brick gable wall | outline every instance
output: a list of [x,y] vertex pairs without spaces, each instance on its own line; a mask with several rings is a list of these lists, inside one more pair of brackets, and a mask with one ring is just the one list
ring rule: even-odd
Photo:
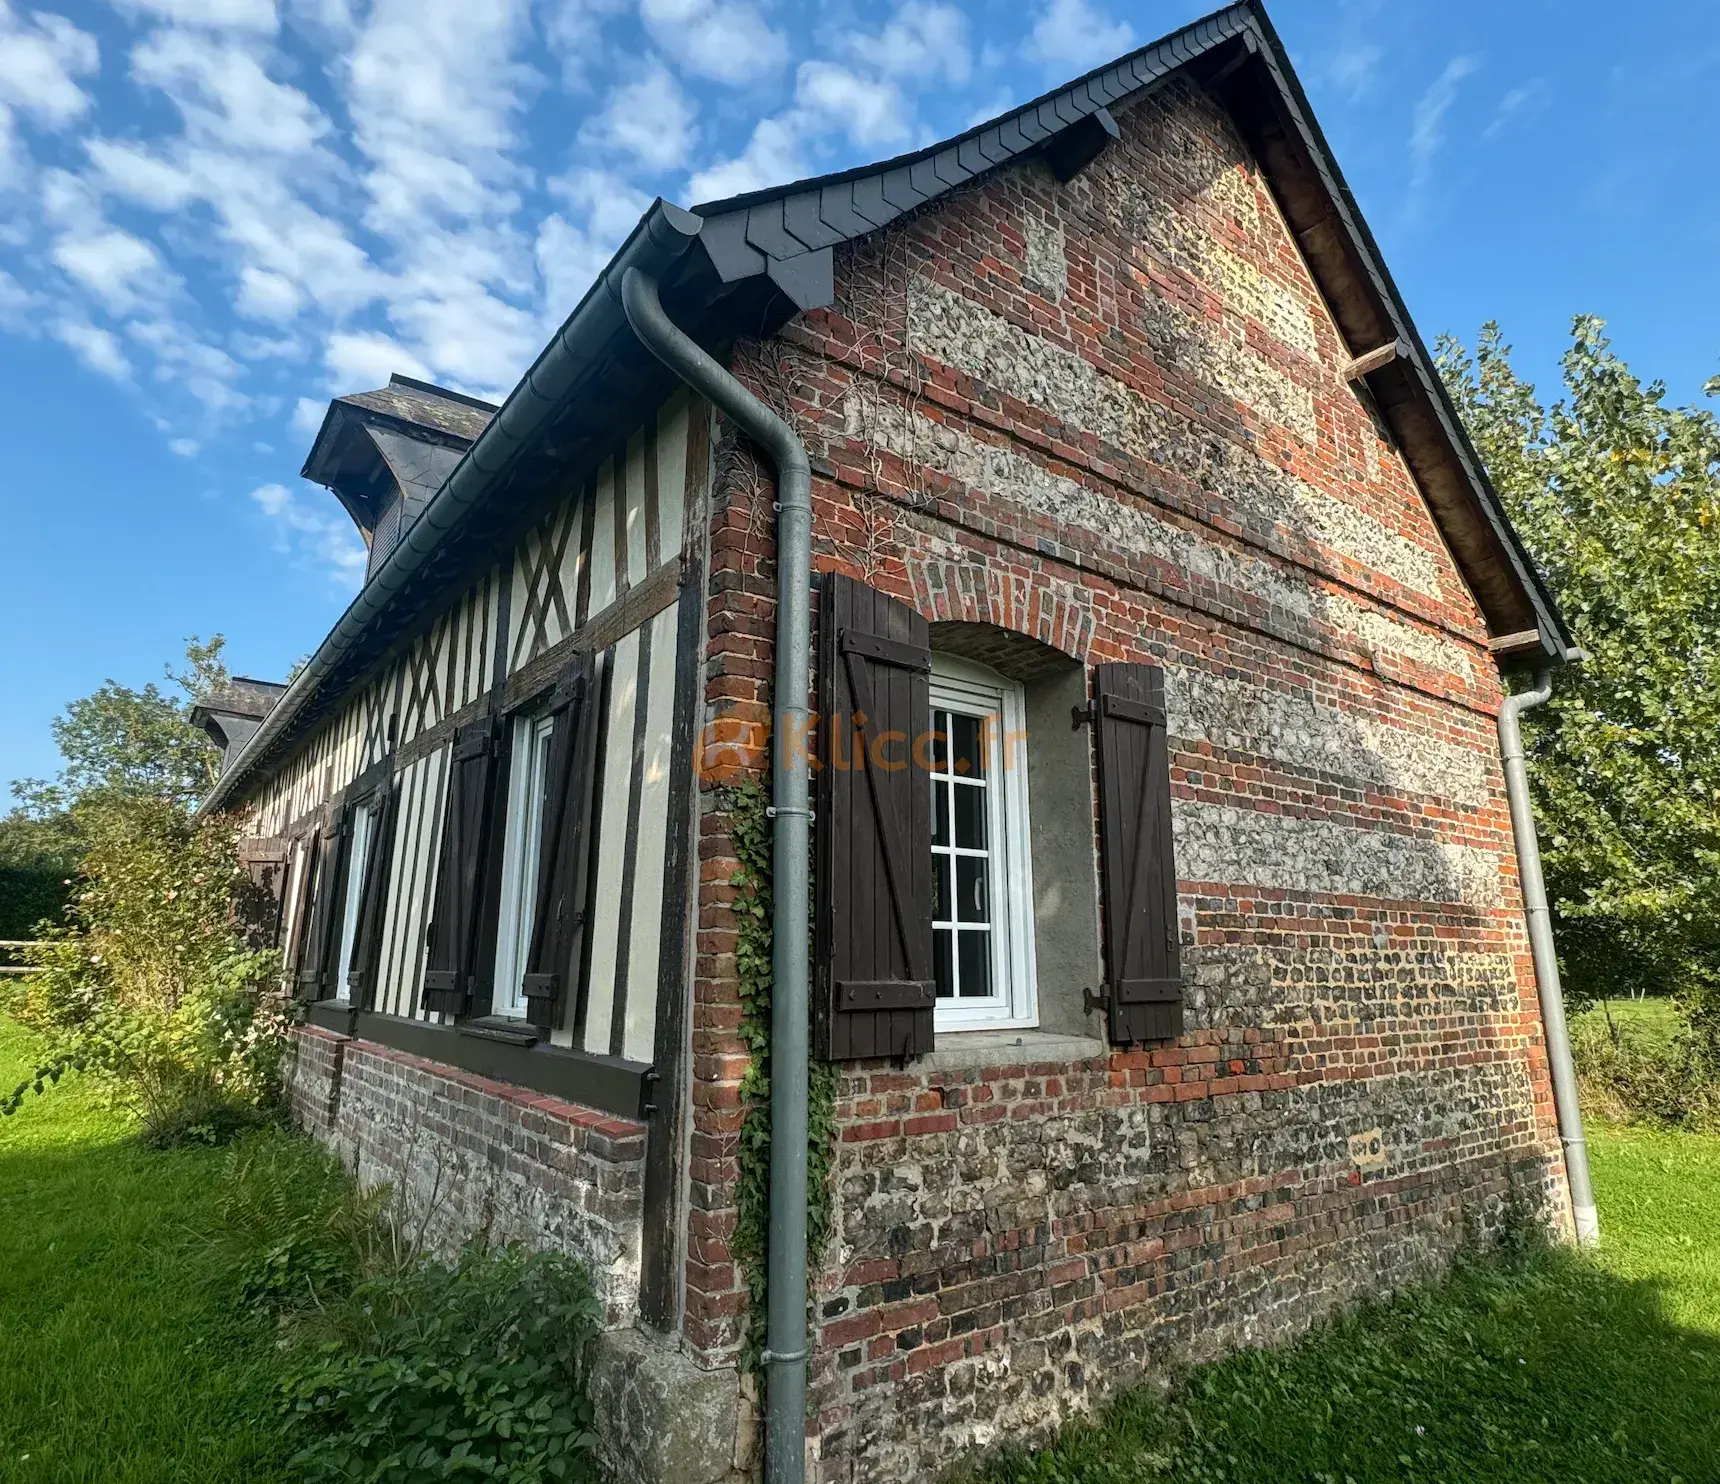
[[[844,1067],[834,1235],[818,1280],[809,1439],[824,1481],[926,1478],[965,1449],[1034,1433],[1165,1365],[1291,1335],[1334,1306],[1427,1275],[1514,1202],[1562,1221],[1565,1197],[1493,726],[1500,690],[1479,614],[1401,460],[1338,369],[1359,348],[1342,345],[1263,182],[1219,111],[1180,84],[1121,114],[1122,140],[1068,187],[1035,162],[1008,170],[837,256],[838,303],[736,353],[735,371],[799,427],[815,460],[815,562],[887,589],[931,618],[999,624],[1084,661],[1148,660],[1166,669],[1189,1030],[1178,1044],[1041,1064],[975,1056],[962,1065]],[[692,1189],[685,1340],[703,1365],[733,1364],[745,1298],[730,1252],[743,1053],[734,970],[733,870],[719,776],[769,721],[774,578],[769,478],[733,443],[721,449],[713,506],[704,802],[695,994]]]

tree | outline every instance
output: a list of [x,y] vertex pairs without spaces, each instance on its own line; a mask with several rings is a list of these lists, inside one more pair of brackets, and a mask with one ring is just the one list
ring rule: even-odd
[[11,785],[16,807],[0,821],[0,938],[28,936],[39,919],[55,917],[94,835],[100,833],[96,815],[120,801],[146,799],[165,801],[183,812],[192,809],[213,782],[221,753],[189,717],[193,703],[227,684],[222,635],[205,642],[194,637],[187,642],[186,667],[178,673],[166,666],[163,675],[180,696],[151,683],[138,690],[108,680],[92,694],[71,702],[51,726],[65,764],[55,780],[23,779]]
[[[1589,659],[1557,671],[1553,700],[1524,717],[1531,781],[1564,978],[1578,1005],[1628,989],[1676,993],[1702,1022],[1720,1011],[1720,600],[1720,425],[1707,410],[1667,406],[1664,383],[1642,384],[1612,351],[1600,319],[1578,316],[1563,364],[1564,397],[1547,409],[1514,370],[1497,324],[1484,325],[1473,356],[1448,336],[1439,345],[1440,368],[1520,533]],[[1719,377],[1704,389],[1720,395]]]

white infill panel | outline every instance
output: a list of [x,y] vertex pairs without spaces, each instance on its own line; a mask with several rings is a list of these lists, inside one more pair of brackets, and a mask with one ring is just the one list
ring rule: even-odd
[[596,483],[596,501],[591,546],[591,576],[588,615],[596,615],[616,600],[615,562],[615,522],[616,516],[613,465],[610,461],[599,470]]
[[622,885],[628,851],[627,820],[634,720],[639,682],[639,632],[621,638],[612,651],[608,714],[604,730],[601,797],[593,802],[598,821],[592,902],[590,968],[583,1049],[607,1054],[610,1050],[619,958]]
[[682,550],[687,450],[690,412],[687,397],[677,396],[663,409],[658,422],[658,494],[660,549],[650,555],[653,568]]
[[401,830],[397,838],[401,859],[396,875],[397,888],[390,910],[390,923],[387,1013],[412,1016],[422,969],[425,935],[433,890],[437,844],[440,832],[448,748],[442,748],[416,761],[402,774]]
[[648,684],[645,689],[645,722],[638,788],[637,828],[629,843],[633,852],[630,939],[622,1054],[631,1059],[648,1063],[653,1057],[663,899],[671,759],[677,619],[673,605],[656,616],[649,625],[651,648]]
[[631,587],[642,581],[647,572],[647,523],[645,511],[647,465],[644,434],[639,434],[629,439],[624,455],[626,524],[625,529],[625,555],[627,583]]

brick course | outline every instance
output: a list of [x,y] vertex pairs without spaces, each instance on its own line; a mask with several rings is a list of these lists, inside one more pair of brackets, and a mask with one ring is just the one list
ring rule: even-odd
[[428,1242],[446,1255],[474,1235],[497,1242],[517,1239],[573,1255],[588,1267],[611,1326],[631,1322],[637,1304],[645,1126],[314,1026],[300,1026],[289,1089],[296,1119],[332,1149],[365,1185],[388,1182],[424,1220]]

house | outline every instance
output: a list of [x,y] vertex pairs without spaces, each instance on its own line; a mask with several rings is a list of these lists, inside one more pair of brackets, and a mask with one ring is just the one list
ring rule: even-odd
[[[1571,639],[1501,510],[1260,6],[1237,4],[988,124],[899,160],[684,211],[658,201],[501,408],[407,379],[333,403],[305,470],[334,489],[372,545],[364,589],[227,768],[206,807],[252,811],[252,857],[283,864],[280,938],[307,1015],[292,1082],[296,1115],[369,1179],[392,1179],[429,1207],[445,1241],[475,1231],[557,1245],[589,1263],[612,1328],[593,1377],[608,1454],[621,1477],[703,1484],[754,1468],[761,1430],[800,1457],[798,1386],[804,1375],[806,1477],[841,1482],[917,1480],[1002,1437],[1029,1438],[1171,1364],[1291,1336],[1336,1307],[1421,1277],[1521,1209],[1568,1228],[1571,1208],[1496,728],[1508,669],[1568,659]],[[767,1388],[754,1379],[748,1291],[767,1230],[793,1295],[795,1141],[775,1141],[784,1224],[760,1208],[756,1088],[760,923],[776,922],[776,1111],[794,1114],[796,956],[810,874],[815,1139],[812,1298],[804,1364],[796,1298],[772,1311]],[[778,916],[762,917],[755,846],[778,830]],[[809,607],[815,696],[796,694]]]

